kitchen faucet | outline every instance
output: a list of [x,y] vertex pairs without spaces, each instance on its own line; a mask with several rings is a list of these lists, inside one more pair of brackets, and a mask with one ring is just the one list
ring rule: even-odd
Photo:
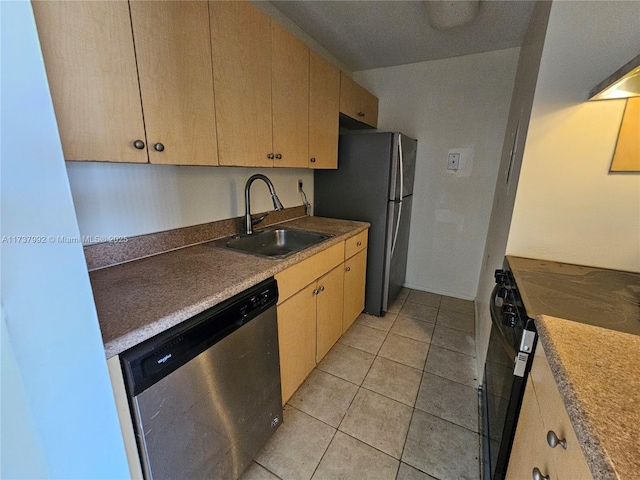
[[253,174],[247,181],[245,187],[245,234],[253,234],[253,225],[254,225],[260,222],[265,218],[267,214],[255,220],[252,219],[250,211],[250,189],[251,185],[255,180],[260,179],[266,183],[269,189],[272,199],[275,211],[282,211],[284,208],[277,195],[274,187],[269,178],[261,174]]

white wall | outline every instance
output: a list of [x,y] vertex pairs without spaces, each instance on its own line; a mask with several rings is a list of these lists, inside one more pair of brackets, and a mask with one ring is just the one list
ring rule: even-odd
[[[313,171],[304,169],[262,169],[219,167],[170,166],[165,165],[67,162],[67,169],[81,235],[122,236],[132,236],[172,229],[244,215],[244,187],[247,179],[254,173],[263,173],[271,179],[285,208],[303,204],[301,196],[297,191],[297,179],[303,179],[303,188],[309,199],[313,199]],[[251,199],[252,212],[274,210],[266,184],[259,181],[252,184]]]
[[[1,426],[2,432],[0,478],[125,479],[129,473],[103,346],[82,248],[79,244],[57,243],[49,237],[65,236],[78,237],[78,230],[51,101],[30,2],[2,2],[2,97],[1,192],[2,276],[1,315],[2,325]],[[35,243],[13,240],[14,236],[44,237],[44,241]]]
[[[379,98],[379,130],[399,130],[419,140],[406,285],[413,288],[468,299],[475,299],[496,178],[505,132],[519,50],[518,48],[353,73],[355,78]],[[461,169],[456,173],[446,171],[448,151],[462,148]]]
[[554,2],[547,32],[524,157],[507,250],[508,254],[640,272],[640,174],[613,174],[608,172],[625,102],[618,100],[585,103],[590,89],[640,52],[640,2],[604,2]]
[[531,21],[521,48],[506,132],[502,149],[502,156],[495,191],[484,256],[475,304],[476,340],[476,355],[478,370],[478,382],[482,382],[484,365],[491,327],[490,306],[490,295],[495,284],[494,277],[494,270],[502,268],[522,163],[523,154],[539,69],[551,2],[539,2],[534,10]]

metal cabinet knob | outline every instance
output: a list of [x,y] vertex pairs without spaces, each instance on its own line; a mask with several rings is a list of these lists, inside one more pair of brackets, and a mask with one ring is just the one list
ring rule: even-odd
[[346,267],[345,270],[346,271],[348,272],[352,269],[350,267]]
[[281,159],[282,157],[282,155],[278,153],[278,154],[275,155],[276,160],[277,159]]
[[325,290],[325,287],[324,286],[320,286],[319,289],[320,293],[321,292]]
[[536,467],[534,467],[532,472],[532,476],[533,480],[549,480],[550,477],[548,476],[543,475],[540,470]]
[[319,292],[319,289],[314,289],[312,293],[314,296],[319,294],[320,290]]
[[361,117],[364,117],[365,115],[365,113],[360,111],[357,115]]
[[316,161],[316,159],[317,158],[314,157],[310,158],[310,162],[313,163],[317,162]]
[[547,441],[548,445],[552,448],[554,448],[558,445],[560,445],[563,449],[567,450],[567,444],[566,439],[560,439],[556,434],[554,431],[550,430],[547,434]]
[[267,153],[267,157],[268,159],[272,159],[274,158],[274,154],[273,153],[269,153],[268,155]]
[[362,244],[361,240],[360,242],[359,240],[356,245],[359,246],[363,245]]
[[137,149],[142,150],[140,149],[144,149],[145,145],[145,143],[141,140],[136,140],[133,142],[133,146]]
[[154,149],[159,152],[165,151],[164,150],[165,148],[163,144],[161,143],[157,143],[154,145]]

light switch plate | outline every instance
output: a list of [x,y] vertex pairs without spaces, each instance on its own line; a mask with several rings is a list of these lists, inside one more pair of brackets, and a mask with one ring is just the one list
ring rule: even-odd
[[449,153],[448,155],[447,170],[456,171],[458,170],[460,162],[460,153]]

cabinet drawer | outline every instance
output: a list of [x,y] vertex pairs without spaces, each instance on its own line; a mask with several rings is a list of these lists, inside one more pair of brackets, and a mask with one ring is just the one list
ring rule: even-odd
[[343,262],[344,256],[344,242],[341,242],[307,259],[302,261],[283,271],[274,276],[278,283],[279,297],[278,304],[280,304],[295,293],[303,288]]
[[568,415],[543,349],[542,343],[538,341],[531,371],[531,376],[539,404],[545,407],[540,409],[544,428],[545,439],[548,431],[553,431],[561,439],[566,439],[567,450],[558,445],[554,448],[548,447],[548,454],[553,457],[557,473],[559,478],[572,478],[589,479],[593,478]]
[[368,240],[368,230],[366,230],[350,238],[345,241],[345,253],[344,258],[347,259],[351,257],[360,251],[367,248]]

